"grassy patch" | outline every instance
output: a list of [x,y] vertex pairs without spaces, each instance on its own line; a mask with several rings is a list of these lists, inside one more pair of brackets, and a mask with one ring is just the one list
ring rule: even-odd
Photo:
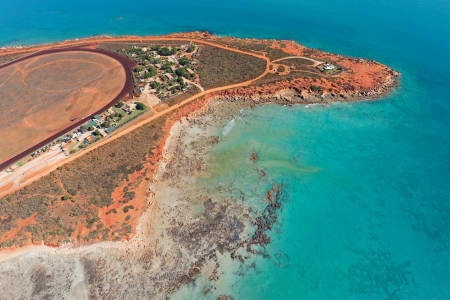
[[199,73],[201,85],[206,89],[237,83],[252,79],[264,72],[266,64],[264,60],[251,56],[209,46],[205,46],[201,48],[200,53],[197,58],[199,62]]
[[318,73],[316,74],[308,72],[303,72],[299,71],[301,72],[292,72],[286,75],[281,75],[272,74],[270,73],[254,83],[251,85],[259,85],[275,83],[280,81],[287,80],[292,80],[298,78],[307,78],[320,79],[322,76]]
[[301,69],[306,67],[310,67],[314,65],[314,62],[307,59],[301,58],[292,58],[290,59],[286,59],[279,62],[281,64],[287,65],[289,66],[293,66],[297,69]]
[[[97,209],[112,204],[111,194],[130,174],[143,168],[143,163],[147,156],[153,155],[152,150],[159,145],[165,120],[159,119],[137,129],[130,133],[94,150],[61,167],[20,190],[10,195],[3,197],[0,202],[0,239],[5,234],[16,228],[21,221],[35,215],[35,221],[26,229],[21,230],[14,238],[4,241],[0,241],[0,248],[18,245],[20,240],[32,239],[38,241],[42,240],[57,243],[66,240],[82,240],[88,242],[98,237],[93,234],[86,236],[72,236],[73,230],[81,222],[92,228],[97,224]],[[134,193],[130,192],[126,195],[128,200],[133,197]],[[109,234],[103,234],[104,239],[110,239]],[[133,210],[130,206],[126,210]]]

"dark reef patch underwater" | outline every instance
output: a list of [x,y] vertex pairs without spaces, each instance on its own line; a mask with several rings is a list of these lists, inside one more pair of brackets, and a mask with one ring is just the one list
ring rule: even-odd
[[[269,185],[260,182],[258,175],[246,176],[248,168],[263,168],[273,182],[283,185],[288,198],[280,212],[277,223],[269,235],[272,242],[265,247],[268,258],[256,256],[242,264],[223,257],[222,278],[214,284],[216,289],[204,296],[204,287],[210,284],[200,279],[179,292],[175,298],[200,298],[213,299],[219,295],[230,295],[238,299],[450,299],[450,111],[449,96],[450,86],[448,50],[450,46],[450,6],[448,1],[338,1],[248,1],[244,3],[234,0],[220,3],[202,0],[188,4],[180,0],[155,2],[127,1],[88,1],[69,2],[32,0],[23,5],[13,1],[4,3],[0,12],[0,45],[48,42],[97,34],[150,34],[194,30],[200,28],[229,35],[263,38],[293,39],[312,47],[353,56],[372,58],[402,72],[400,88],[388,98],[373,102],[319,106],[284,107],[269,105],[242,112],[211,154],[211,161],[225,164],[227,172],[215,179],[221,182],[234,181],[236,190],[247,192],[245,199],[253,205],[260,205]],[[221,158],[226,148],[233,153],[234,164],[225,156]],[[254,163],[248,159],[251,152],[258,153],[258,161]]]

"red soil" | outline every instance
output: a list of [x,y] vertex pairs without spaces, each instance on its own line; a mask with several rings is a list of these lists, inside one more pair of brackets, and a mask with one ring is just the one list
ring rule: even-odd
[[0,194],[1,194],[6,191],[7,191],[13,186],[13,182],[11,182],[5,185],[0,187]]
[[[104,208],[91,207],[106,228],[117,229],[126,221],[132,228],[131,232],[120,236],[121,239],[129,239],[135,234],[137,221],[147,207],[147,198],[148,194],[147,185],[148,181],[153,179],[154,174],[162,157],[162,152],[171,128],[175,122],[188,115],[198,113],[213,96],[241,96],[272,95],[284,90],[294,90],[306,98],[312,95],[327,94],[335,96],[343,96],[342,100],[350,100],[366,96],[372,91],[376,97],[388,90],[393,84],[398,74],[384,65],[371,61],[348,58],[310,49],[290,41],[269,41],[273,48],[279,48],[287,54],[301,56],[308,55],[321,61],[330,60],[348,69],[335,76],[330,77],[324,76],[318,79],[300,76],[263,85],[252,85],[269,73],[270,59],[261,54],[255,55],[268,61],[265,73],[253,80],[243,83],[209,90],[187,99],[171,108],[161,104],[155,108],[158,113],[147,120],[139,121],[120,133],[120,136],[130,131],[170,112],[166,120],[163,135],[159,142],[159,147],[153,151],[153,156],[147,157],[143,165],[143,169],[132,174],[118,187],[112,193],[113,204]],[[92,41],[116,40],[175,39],[195,39],[206,38],[211,41],[223,40],[230,41],[234,38],[220,38],[211,36],[205,33],[189,33],[185,34],[172,34],[163,38],[147,37],[106,38],[102,37],[86,39],[80,42],[66,42],[59,45],[70,45]],[[86,236],[90,231],[84,222],[80,222],[73,235],[81,237]],[[28,219],[18,224],[19,231],[13,231],[7,236],[16,234],[33,219]],[[135,192],[134,197],[124,202],[126,192]],[[134,207],[126,213],[123,208],[130,205]],[[322,87],[322,91],[312,90],[312,86]],[[93,146],[96,147],[108,142],[108,139]],[[257,40],[245,40],[253,42]],[[115,208],[116,214],[112,212]],[[267,41],[257,41],[267,43]]]
[[[170,134],[170,131],[173,125],[184,117],[197,112],[206,104],[209,98],[204,97],[177,110],[166,119],[163,131],[163,136],[160,141],[159,146],[153,152],[153,156],[148,156],[143,169],[132,174],[128,178],[123,184],[116,188],[112,194],[113,204],[107,207],[99,209],[98,215],[106,227],[116,226],[115,228],[119,227],[124,221],[128,214],[130,217],[127,222],[132,226],[132,232],[128,234],[126,238],[129,239],[135,234],[137,221],[147,207],[147,198],[149,194],[147,187],[149,181],[153,179],[155,173],[162,158],[164,148],[166,141]],[[127,186],[127,191],[135,193],[133,199],[127,202],[123,202],[125,193],[123,189]],[[128,205],[133,205],[134,209],[128,211],[126,214],[123,209]],[[116,213],[108,213],[115,209]]]
[[132,82],[128,69],[129,62],[125,59],[116,58],[117,55],[85,48],[71,48],[69,49],[56,49],[38,52],[0,67],[0,100],[0,149],[0,169],[8,165],[43,146],[66,131],[79,125],[91,115],[103,110],[120,96],[124,95],[131,90]]

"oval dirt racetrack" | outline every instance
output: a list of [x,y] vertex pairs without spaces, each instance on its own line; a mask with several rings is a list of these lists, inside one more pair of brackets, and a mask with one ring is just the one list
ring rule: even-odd
[[0,165],[4,165],[24,155],[43,143],[77,125],[83,120],[115,101],[118,96],[122,94],[126,87],[127,75],[125,64],[111,55],[94,50],[78,49],[70,50],[66,49],[48,53],[36,54],[6,65],[0,68]]

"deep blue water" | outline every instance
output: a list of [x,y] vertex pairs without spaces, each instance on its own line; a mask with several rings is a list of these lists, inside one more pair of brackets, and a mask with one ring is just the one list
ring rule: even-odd
[[[247,37],[293,39],[309,46],[353,56],[371,58],[391,66],[402,73],[401,86],[393,95],[380,101],[349,104],[287,108],[271,105],[244,112],[211,154],[212,165],[222,162],[226,153],[236,161],[248,161],[248,152],[257,151],[260,157],[259,166],[267,170],[271,180],[285,184],[286,197],[279,222],[272,235],[273,242],[267,249],[271,259],[255,258],[256,268],[228,265],[224,281],[218,283],[217,292],[225,291],[239,299],[450,299],[450,58],[450,1],[367,0],[281,1],[267,0],[240,2],[232,0],[224,2],[204,1],[80,1],[74,2],[48,0],[22,3],[4,2],[0,11],[0,45],[15,45],[46,42],[98,34],[158,34],[176,31],[207,30],[217,34]],[[245,190],[248,199],[258,200],[269,182],[262,182],[241,164],[227,164],[227,171],[210,184],[241,178],[234,188]],[[203,284],[199,282],[179,293],[180,297],[198,298]]]

